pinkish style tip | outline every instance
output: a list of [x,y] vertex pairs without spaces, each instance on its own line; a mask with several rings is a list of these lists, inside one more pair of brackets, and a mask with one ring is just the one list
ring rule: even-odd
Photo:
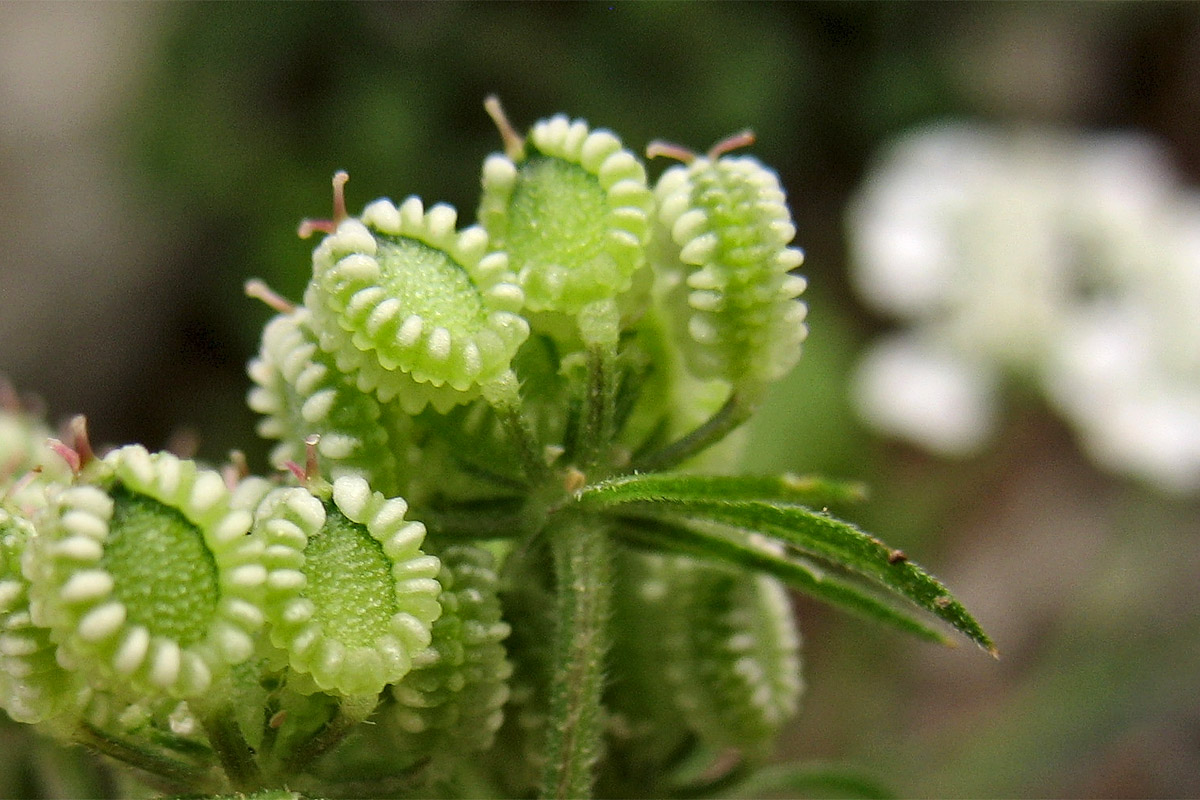
[[242,480],[246,479],[250,474],[248,462],[244,453],[239,450],[231,450],[228,462],[222,466],[220,472],[226,487],[231,491],[235,490]]
[[750,130],[745,130],[727,137],[713,145],[708,151],[707,156],[710,160],[714,160],[721,156],[733,150],[752,145],[756,140],[755,134]]
[[525,144],[523,139],[516,131],[509,121],[500,101],[496,95],[489,95],[484,102],[485,110],[496,126],[500,134],[504,146],[505,154],[514,161],[523,157]]
[[697,156],[694,152],[683,146],[661,140],[653,140],[647,146],[645,151],[647,159],[652,159],[660,156],[670,158],[689,165]]
[[0,408],[11,413],[18,413],[22,411],[22,404],[15,388],[11,382],[4,376],[0,376]]
[[73,449],[58,439],[51,438],[46,441],[49,448],[63,459],[67,463],[73,474],[78,474],[82,466],[79,454]]
[[289,460],[284,463],[285,468],[289,471],[303,484],[306,480],[305,468],[293,461]]
[[81,468],[96,458],[89,436],[86,417],[81,414],[74,417],[68,422],[68,430],[71,434],[74,450],[78,456]]
[[300,238],[307,239],[317,232],[331,234],[336,230],[338,224],[348,217],[344,188],[349,179],[348,172],[339,169],[334,175],[332,181],[332,219],[306,219],[301,222],[298,228],[297,233]]
[[275,311],[286,314],[295,311],[296,305],[273,290],[261,279],[254,278],[247,281],[244,286],[244,293],[249,297],[259,300]]
[[320,435],[316,434],[312,434],[304,439],[306,456],[305,469],[306,480],[310,481],[319,477],[319,469],[317,449],[320,439]]

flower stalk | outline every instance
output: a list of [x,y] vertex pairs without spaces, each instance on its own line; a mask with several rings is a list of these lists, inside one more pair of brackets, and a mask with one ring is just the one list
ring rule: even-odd
[[607,626],[611,612],[612,556],[608,532],[603,525],[584,517],[570,516],[560,521],[549,533],[554,560],[557,595],[557,625],[552,675],[550,717],[545,748],[546,757],[541,792],[542,798],[586,798],[592,795],[595,765],[601,754],[604,713],[601,703],[605,678],[605,657],[609,646]]

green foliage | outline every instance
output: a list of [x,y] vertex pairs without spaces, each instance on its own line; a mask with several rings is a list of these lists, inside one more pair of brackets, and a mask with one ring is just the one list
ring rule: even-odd
[[822,509],[862,498],[862,487],[812,478],[697,474],[706,468],[731,473],[739,426],[756,411],[767,386],[795,364],[805,332],[794,224],[776,175],[753,159],[723,155],[746,137],[722,143],[705,159],[668,147],[689,163],[666,171],[652,191],[642,162],[613,134],[558,114],[519,136],[490,100],[507,152],[484,161],[479,225],[461,229],[450,205],[376,200],[356,218],[345,212],[344,173],[335,177],[333,220],[306,222],[302,231],[323,231],[301,307],[254,283],[248,289],[281,312],[264,330],[248,398],[284,476],[253,477],[130,445],[98,460],[78,424],[73,449],[59,443],[34,458],[27,424],[9,436],[21,470],[59,460],[8,494],[0,518],[0,622],[4,627],[1,701],[13,717],[127,763],[157,789],[193,793],[300,791],[320,796],[699,795],[750,783],[801,702],[800,638],[786,586],[930,640],[944,637],[891,601],[906,600],[990,650],[991,642],[948,590],[904,555]]

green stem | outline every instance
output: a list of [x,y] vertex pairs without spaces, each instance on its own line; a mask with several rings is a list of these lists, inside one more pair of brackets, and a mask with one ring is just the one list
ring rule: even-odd
[[548,474],[549,470],[538,442],[538,435],[523,414],[518,380],[515,374],[510,370],[498,379],[482,387],[484,398],[492,407],[508,435],[517,447],[528,480],[536,481]]
[[604,342],[588,348],[588,381],[583,430],[580,438],[581,446],[578,461],[588,473],[613,441],[617,387],[615,366],[616,360],[616,343]]
[[758,406],[758,393],[735,389],[722,407],[707,421],[675,442],[636,460],[633,465],[634,471],[645,472],[661,471],[677,465],[719,441],[750,418]]
[[612,564],[611,547],[605,527],[593,518],[569,517],[549,531],[555,562],[557,606],[557,626],[550,697],[550,718],[546,746],[546,765],[543,775],[541,796],[545,798],[590,798],[594,777],[594,766],[600,755],[603,724],[604,661],[608,644],[607,627],[611,606]]
[[233,707],[225,706],[214,710],[198,714],[212,749],[217,756],[233,788],[239,792],[251,793],[263,787],[263,779],[253,752],[236,721]]
[[337,746],[356,726],[366,720],[375,709],[378,703],[378,697],[374,695],[367,696],[354,696],[343,698],[334,716],[313,736],[282,759],[283,776],[291,775],[304,770],[314,761]]
[[73,737],[76,742],[87,748],[131,765],[155,777],[157,787],[175,794],[202,792],[213,787],[210,772],[200,766],[164,756],[133,743],[113,736],[85,721],[75,730]]

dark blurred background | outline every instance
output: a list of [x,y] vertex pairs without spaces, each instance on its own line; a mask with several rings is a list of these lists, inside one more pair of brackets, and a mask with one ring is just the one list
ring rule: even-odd
[[871,502],[843,512],[941,575],[993,635],[1003,654],[998,664],[967,645],[954,652],[922,645],[802,602],[809,689],[803,713],[778,756],[848,765],[908,797],[1200,796],[1200,504],[1096,471],[1044,400],[1016,393],[1008,405],[1002,437],[978,457],[947,462],[871,433],[856,419],[847,396],[848,377],[864,344],[888,324],[856,299],[847,276],[844,211],[879,146],[930,119],[957,118],[1090,130],[1139,129],[1162,138],[1187,184],[1200,185],[1200,5],[1165,3],[655,3],[0,4],[0,216],[7,224],[0,260],[0,373],[44,400],[53,421],[84,411],[97,441],[162,446],[183,431],[199,436],[199,455],[217,461],[235,446],[265,465],[245,401],[245,367],[270,311],[241,294],[245,279],[258,276],[295,300],[303,293],[312,245],[294,235],[299,219],[328,214],[331,173],[346,168],[352,210],[379,196],[449,201],[473,219],[481,160],[500,143],[480,103],[494,91],[519,128],[559,110],[615,130],[635,150],[660,137],[698,149],[747,126],[759,134],[753,153],[780,172],[806,252],[811,335],[799,368],[777,387],[753,431],[748,469],[810,471],[868,481]]

